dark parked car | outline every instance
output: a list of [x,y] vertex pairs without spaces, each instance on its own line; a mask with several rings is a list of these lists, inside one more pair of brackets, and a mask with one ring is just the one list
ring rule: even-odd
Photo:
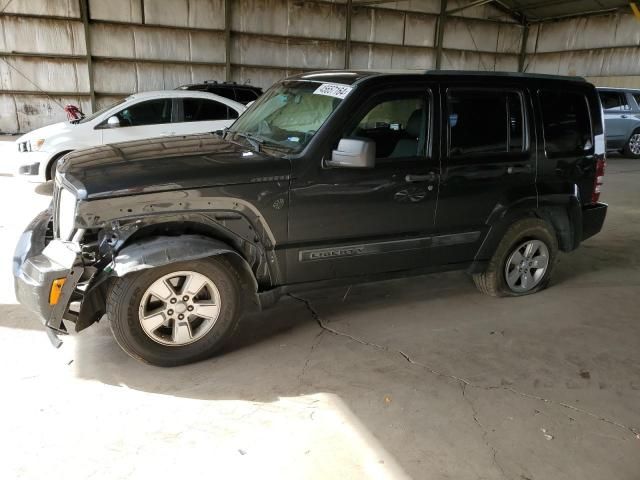
[[258,87],[245,84],[240,84],[233,82],[206,81],[202,83],[185,85],[176,88],[182,90],[192,90],[205,91],[219,95],[236,101],[245,105],[256,100],[263,94],[263,90]]
[[618,151],[629,157],[640,158],[640,90],[605,88],[598,88],[604,114],[607,151]]
[[38,216],[22,236],[14,257],[17,299],[40,316],[54,339],[71,325],[80,332],[106,314],[118,344],[133,357],[158,365],[176,365],[204,358],[219,350],[236,330],[241,311],[273,302],[279,295],[317,287],[459,269],[469,271],[481,292],[496,296],[518,296],[537,292],[548,285],[559,251],[570,252],[602,228],[608,206],[599,201],[605,162],[603,127],[599,97],[594,87],[580,78],[450,72],[404,75],[349,72],[320,73],[292,77],[272,87],[224,133],[102,146],[68,154],[57,171],[52,207]]

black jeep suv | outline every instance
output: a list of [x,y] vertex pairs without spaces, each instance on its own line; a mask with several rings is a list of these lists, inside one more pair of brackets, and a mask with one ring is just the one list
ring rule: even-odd
[[533,293],[548,285],[559,251],[569,252],[602,228],[608,206],[598,201],[604,171],[605,147],[600,101],[594,87],[582,79],[534,75],[446,72],[406,75],[349,72],[326,72],[296,76],[273,86],[226,131],[217,134],[168,138],[101,146],[68,154],[57,170],[52,207],[38,216],[21,238],[13,261],[17,299],[40,316],[54,341],[72,325],[80,332],[106,314],[118,344],[132,356],[160,366],[179,365],[209,356],[220,349],[234,331],[244,308],[271,303],[281,294],[314,287],[457,269],[469,271],[481,292],[496,296],[516,296]]

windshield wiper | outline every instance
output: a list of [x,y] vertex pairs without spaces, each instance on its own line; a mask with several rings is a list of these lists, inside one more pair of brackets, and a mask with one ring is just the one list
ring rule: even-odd
[[264,142],[264,140],[258,137],[256,137],[249,133],[239,132],[233,132],[234,134],[246,139],[258,153],[261,151],[261,146]]

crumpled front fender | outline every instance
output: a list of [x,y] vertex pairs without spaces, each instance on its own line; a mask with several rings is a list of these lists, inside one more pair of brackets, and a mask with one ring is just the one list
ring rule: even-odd
[[244,281],[250,285],[254,293],[258,291],[258,285],[253,272],[244,258],[234,249],[222,241],[201,235],[181,235],[177,236],[159,236],[141,240],[126,246],[120,250],[114,258],[111,267],[111,275],[121,277],[130,273],[150,268],[158,267],[177,262],[191,261],[219,255],[229,255],[233,265],[238,269]]

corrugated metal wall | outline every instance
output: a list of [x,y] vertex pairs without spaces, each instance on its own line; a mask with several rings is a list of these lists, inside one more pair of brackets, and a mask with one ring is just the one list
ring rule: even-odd
[[620,13],[571,19],[541,24],[530,27],[527,44],[527,56],[525,64],[525,71],[543,73],[584,76],[597,85],[622,86],[640,88],[640,22],[630,13]]
[[[267,87],[285,76],[303,71],[330,68],[413,69],[422,70],[434,68],[436,61],[436,31],[441,0],[412,0],[352,7],[350,42],[345,39],[348,28],[347,1],[267,0],[0,0],[0,29],[0,132],[24,132],[66,117],[60,105],[73,103],[90,113],[93,93],[98,108],[122,96],[138,91],[173,88],[182,84],[210,79],[229,80]],[[458,13],[466,17],[449,17],[443,33],[442,68],[461,68],[513,70],[517,68],[522,28],[504,14],[487,6],[477,6]],[[465,0],[449,0],[449,9],[466,4]],[[227,32],[225,7],[231,5],[229,27]],[[83,22],[84,2],[87,6],[87,23]],[[228,51],[225,40],[228,34],[230,39]]]
[[[353,6],[349,25],[347,0],[0,0],[0,69],[0,132],[24,132],[66,117],[60,105],[78,103],[85,112],[90,112],[92,99],[98,108],[132,92],[167,88],[208,79],[229,80],[266,87],[286,76],[303,71],[331,68],[386,69],[435,69],[439,50],[441,68],[518,71],[520,62],[530,72],[586,75],[601,83],[620,83],[640,73],[640,29],[631,14],[593,17],[529,26],[526,52],[521,51],[524,28],[508,15],[488,5],[467,8],[445,17],[441,49],[437,48],[441,0],[410,0]],[[448,0],[448,11],[470,4],[468,0]]]

